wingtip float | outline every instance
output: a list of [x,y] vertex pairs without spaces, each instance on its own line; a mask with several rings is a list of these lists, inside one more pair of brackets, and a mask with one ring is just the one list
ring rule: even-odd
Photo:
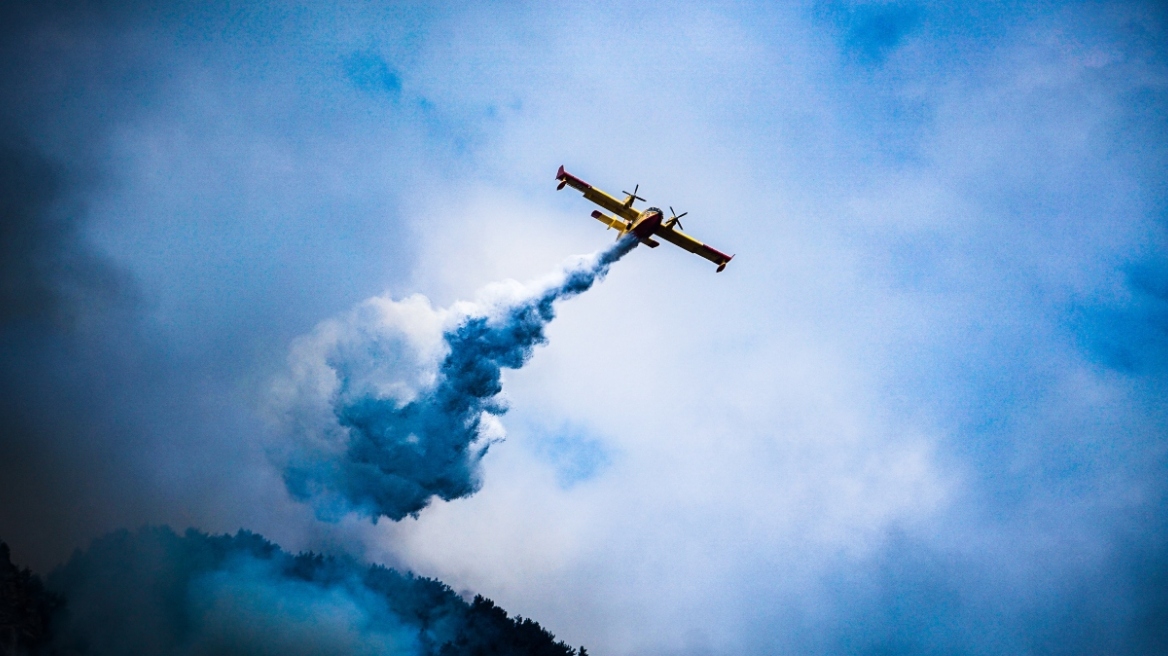
[[660,208],[650,207],[644,210],[632,208],[635,200],[645,200],[637,195],[639,184],[631,193],[626,191],[624,200],[619,200],[569,173],[561,165],[556,173],[557,191],[569,186],[581,192],[585,198],[613,214],[609,216],[600,211],[592,211],[591,216],[619,232],[618,237],[630,233],[647,246],[654,248],[660,244],[652,237],[658,237],[715,263],[717,272],[723,271],[734,256],[725,254],[697,240],[680,230],[680,220],[686,213],[677,216],[670,207],[672,216],[666,220]]

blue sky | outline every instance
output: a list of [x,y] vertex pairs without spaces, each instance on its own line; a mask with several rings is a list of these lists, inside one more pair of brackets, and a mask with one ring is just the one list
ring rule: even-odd
[[[104,531],[147,523],[259,532],[290,549],[334,549],[414,570],[488,597],[598,654],[861,653],[1152,653],[1168,649],[1165,624],[1168,282],[1165,11],[1154,3],[861,3],[445,5],[420,3],[87,5],[16,9],[5,39],[4,165],[36,182],[7,187],[10,243],[33,244],[4,271],[4,456],[0,532],[18,561],[46,570]],[[269,420],[307,334],[370,298],[424,295],[436,310],[479,298],[490,283],[533,280],[612,241],[576,192],[554,190],[557,165],[614,194],[637,183],[649,204],[687,211],[686,230],[736,257],[724,273],[675,248],[636,249],[596,289],[564,303],[529,366],[505,374],[507,438],[484,457],[482,490],[400,522],[322,521],[288,496],[266,454],[282,437]]]

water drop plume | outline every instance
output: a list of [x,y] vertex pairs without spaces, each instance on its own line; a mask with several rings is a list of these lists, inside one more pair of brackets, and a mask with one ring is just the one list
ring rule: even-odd
[[434,309],[427,298],[417,295],[396,301],[384,296],[369,299],[344,316],[324,322],[294,345],[289,372],[275,387],[277,440],[270,449],[292,497],[311,504],[320,518],[332,521],[352,512],[375,520],[384,516],[396,521],[418,513],[436,497],[446,501],[474,494],[481,485],[480,460],[503,434],[498,418],[508,409],[502,399],[502,368],[519,369],[531,358],[534,347],[546,342],[545,327],[555,317],[554,303],[587,291],[639,242],[626,236],[606,250],[574,260],[548,282],[525,286],[510,282],[487,288],[476,303],[461,302],[445,309]]

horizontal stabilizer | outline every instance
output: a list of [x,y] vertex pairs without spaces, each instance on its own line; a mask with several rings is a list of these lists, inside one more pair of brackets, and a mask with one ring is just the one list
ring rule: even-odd
[[623,233],[627,227],[627,223],[621,220],[606,215],[599,211],[595,210],[591,212],[591,216],[605,224],[610,228],[614,228]]

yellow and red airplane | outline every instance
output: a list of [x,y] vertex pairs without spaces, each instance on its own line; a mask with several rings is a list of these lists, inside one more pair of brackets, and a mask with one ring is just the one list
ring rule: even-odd
[[606,215],[599,211],[593,211],[590,215],[610,227],[618,230],[621,236],[630,232],[642,243],[654,248],[660,244],[651,237],[657,236],[718,265],[716,271],[720,273],[734,256],[729,256],[691,237],[675,227],[681,228],[680,220],[687,212],[677,216],[670,207],[672,217],[665,219],[662,211],[654,206],[641,211],[632,207],[635,200],[645,200],[637,195],[639,184],[632,193],[627,192],[624,200],[620,201],[567,172],[560,166],[555,179],[559,180],[558,191],[566,185],[581,191],[586,199],[613,213],[616,217]]

